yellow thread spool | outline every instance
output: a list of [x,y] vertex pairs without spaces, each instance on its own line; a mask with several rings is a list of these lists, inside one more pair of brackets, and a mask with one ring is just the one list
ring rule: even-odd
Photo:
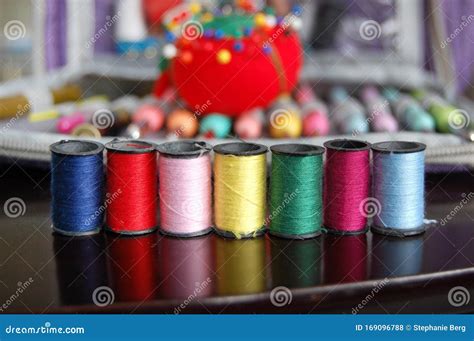
[[227,143],[214,146],[215,157],[214,166],[214,211],[216,232],[221,235],[237,239],[253,237],[264,233],[264,226],[266,202],[266,153],[269,149],[263,145],[247,143]]

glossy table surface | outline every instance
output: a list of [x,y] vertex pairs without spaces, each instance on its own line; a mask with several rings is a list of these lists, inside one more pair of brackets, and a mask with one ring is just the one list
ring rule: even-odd
[[[227,240],[213,234],[193,239],[180,239],[165,237],[157,233],[139,237],[125,238],[106,233],[88,237],[67,238],[51,233],[49,214],[49,179],[47,173],[6,165],[0,167],[1,205],[14,196],[25,202],[24,214],[12,219],[0,211],[0,313],[106,312],[229,313],[276,313],[299,312],[326,313],[391,313],[474,312],[474,193],[474,176],[473,172],[429,175],[426,182],[427,206],[426,218],[440,219],[452,216],[446,224],[433,227],[421,236],[399,239],[372,234],[344,237],[327,235],[305,241],[292,241],[266,236],[250,240]],[[462,285],[473,297],[467,303],[457,307],[448,301],[450,289]]]

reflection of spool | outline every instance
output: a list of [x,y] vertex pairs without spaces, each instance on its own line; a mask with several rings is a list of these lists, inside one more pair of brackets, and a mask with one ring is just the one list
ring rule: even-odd
[[272,287],[283,286],[290,288],[294,288],[314,286],[321,284],[321,241],[316,239],[294,242],[293,241],[279,238],[271,238],[271,255]]
[[161,238],[158,244],[159,250],[159,264],[160,283],[162,283],[159,290],[161,297],[169,299],[180,299],[189,297],[191,295],[194,297],[205,297],[209,296],[213,293],[214,281],[213,274],[214,266],[213,249],[212,244],[214,236],[209,235],[198,238],[188,239],[180,239],[168,237]]
[[232,240],[220,238],[216,238],[216,264],[217,290],[219,295],[249,294],[254,293],[259,293],[265,290],[265,239],[261,238],[238,240]]
[[413,275],[419,273],[421,269],[423,257],[423,236],[415,236],[408,238],[401,239],[374,234],[372,241],[372,253],[375,257],[372,257],[371,274],[371,278],[376,278]]
[[157,286],[157,272],[156,265],[158,254],[156,250],[157,238],[156,234],[151,234],[144,236],[123,237],[110,235],[107,235],[107,246],[110,257],[108,265],[109,277],[116,297],[116,301],[142,301],[154,299],[154,292]]
[[214,164],[214,215],[216,232],[226,237],[239,238],[254,237],[264,232],[264,226],[266,202],[266,157],[267,147],[262,145],[246,143],[227,143],[214,146],[215,157]]
[[62,305],[79,305],[92,303],[94,290],[99,287],[108,285],[108,280],[106,274],[106,259],[104,251],[105,241],[101,233],[96,235],[78,238],[71,238],[58,235],[54,235],[54,249],[57,272],[57,277],[60,297]]
[[324,283],[333,284],[353,282],[365,280],[367,277],[367,236],[364,234],[349,236],[336,236],[326,235],[324,241]]

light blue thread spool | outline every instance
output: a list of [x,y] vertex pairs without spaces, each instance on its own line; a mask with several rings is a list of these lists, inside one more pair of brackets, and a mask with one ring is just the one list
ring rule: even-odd
[[418,234],[425,231],[424,222],[424,151],[426,146],[422,143],[399,141],[381,142],[372,145],[373,157],[373,198],[378,208],[373,217],[372,229],[376,232],[389,235],[406,236]]
[[330,118],[339,132],[345,134],[350,134],[357,135],[361,133],[367,133],[369,130],[369,126],[363,106],[355,99],[349,96],[349,95],[345,89],[341,87],[335,87],[331,89],[330,97],[332,104],[332,108],[330,114]]

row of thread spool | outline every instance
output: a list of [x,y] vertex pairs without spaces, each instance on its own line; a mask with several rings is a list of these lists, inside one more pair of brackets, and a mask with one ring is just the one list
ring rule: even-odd
[[[424,232],[424,145],[416,142],[382,142],[371,145],[367,142],[354,140],[334,140],[326,142],[323,147],[303,144],[284,144],[272,146],[269,205],[267,213],[267,146],[249,143],[228,143],[217,145],[213,148],[205,142],[193,141],[168,142],[158,145],[142,141],[113,141],[105,145],[107,152],[106,177],[103,170],[103,145],[97,142],[67,140],[52,144],[52,212],[53,227],[56,232],[68,235],[78,235],[98,232],[103,224],[105,213],[105,229],[121,234],[142,234],[154,231],[158,225],[156,213],[159,199],[160,217],[160,232],[181,237],[191,237],[205,234],[214,229],[218,234],[232,238],[248,238],[263,234],[268,226],[270,233],[281,237],[300,239],[316,237],[323,231],[339,234],[355,234],[367,232],[370,223],[375,232],[399,236],[418,234]],[[212,149],[214,153],[213,172],[211,156]],[[104,183],[107,193],[104,198]]]

